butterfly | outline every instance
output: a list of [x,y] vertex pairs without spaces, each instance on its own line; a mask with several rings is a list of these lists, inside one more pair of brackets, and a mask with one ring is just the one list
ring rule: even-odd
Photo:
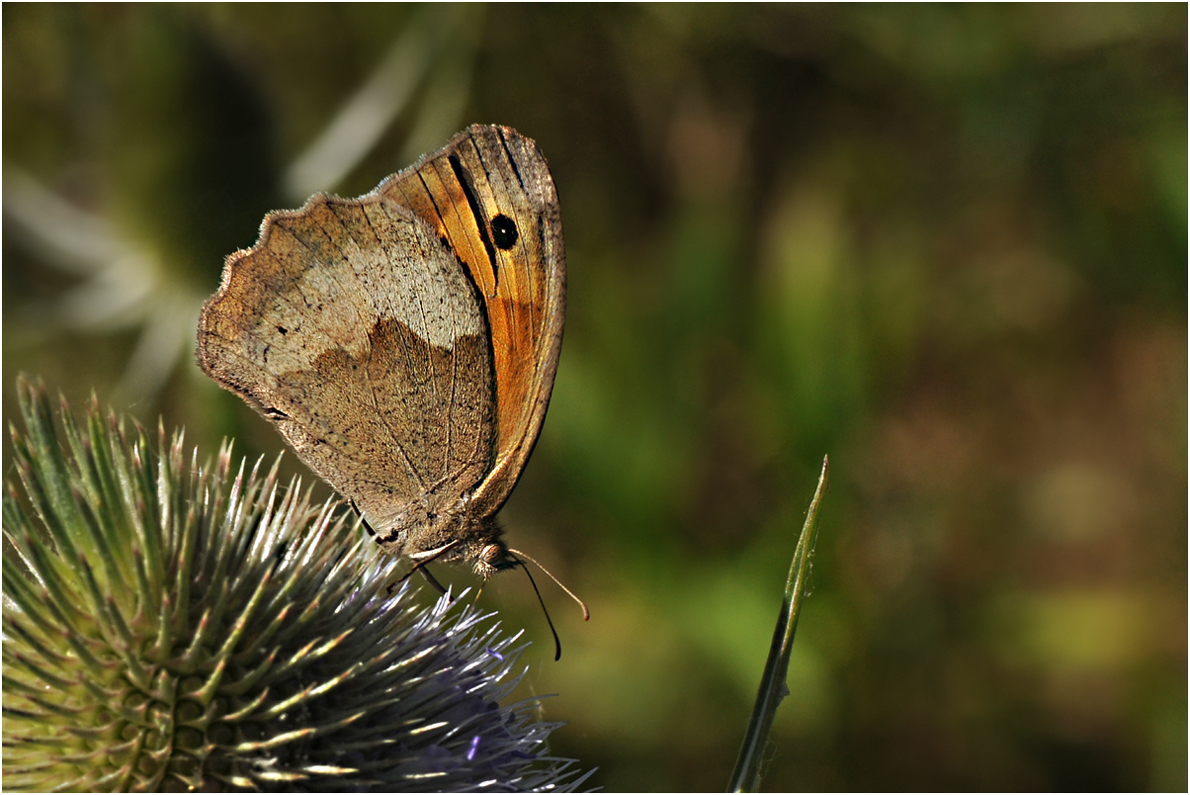
[[520,477],[540,433],[553,386],[562,341],[566,292],[566,262],[558,198],[548,165],[535,143],[508,127],[474,125],[357,200],[316,193],[301,209],[267,214],[256,245],[227,257],[220,287],[201,309],[196,358],[204,372],[270,420],[308,466],[351,502],[383,549],[421,564],[433,560],[467,562],[482,578],[522,563],[506,544],[496,516]]

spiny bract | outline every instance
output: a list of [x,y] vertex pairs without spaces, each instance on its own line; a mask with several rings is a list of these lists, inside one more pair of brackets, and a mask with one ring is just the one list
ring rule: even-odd
[[93,399],[85,422],[76,423],[62,403],[65,444],[58,443],[45,390],[21,380],[19,390],[27,436],[12,428],[16,472],[23,491],[10,479],[4,497],[3,788],[13,790],[567,790],[583,783],[572,761],[549,757],[544,740],[557,725],[533,721],[534,701],[499,706],[519,678],[509,676],[520,648],[472,608],[454,609],[445,598],[428,610],[413,605],[403,589],[390,597],[395,568],[328,503],[315,508],[296,483],[278,488],[276,463],[264,477],[240,464],[233,479],[229,444],[213,466],[184,465],[181,434],[167,442],[160,426],[156,450],[138,424],[131,433],[113,415],[104,421]]

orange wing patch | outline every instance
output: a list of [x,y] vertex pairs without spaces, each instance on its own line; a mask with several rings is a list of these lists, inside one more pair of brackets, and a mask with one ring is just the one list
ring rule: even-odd
[[391,178],[377,190],[408,208],[435,230],[466,268],[483,299],[491,335],[497,401],[496,459],[489,499],[500,505],[508,494],[538,435],[551,388],[560,344],[564,294],[564,264],[555,190],[544,161],[533,143],[508,128],[475,126],[455,137],[443,150]]

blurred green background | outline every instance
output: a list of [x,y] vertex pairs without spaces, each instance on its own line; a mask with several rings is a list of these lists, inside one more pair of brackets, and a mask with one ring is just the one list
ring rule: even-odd
[[[357,196],[471,122],[508,124],[540,143],[558,185],[568,246],[569,304],[563,357],[541,442],[503,516],[511,543],[536,555],[591,604],[590,624],[552,584],[541,583],[565,644],[559,664],[529,585],[518,573],[494,579],[480,600],[533,640],[523,694],[559,692],[542,713],[570,724],[553,736],[555,751],[601,768],[593,782],[610,790],[717,790],[726,785],[758,683],[794,542],[824,453],[833,463],[814,575],[770,752],[767,790],[1185,790],[1187,783],[1187,9],[1185,5],[771,6],[3,5],[3,410],[11,421],[16,373],[38,373],[78,404],[90,394],[150,424],[182,425],[206,454],[227,434],[252,456],[283,447],[272,428],[200,374],[191,357],[197,307],[217,286],[224,255],[254,243],[262,216],[321,189]],[[459,568],[438,567],[439,578],[475,585]]]

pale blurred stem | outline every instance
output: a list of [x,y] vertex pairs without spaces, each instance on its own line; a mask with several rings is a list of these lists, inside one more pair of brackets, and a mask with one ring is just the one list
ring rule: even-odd
[[783,600],[754,708],[728,789],[732,792],[757,792],[760,785],[762,757],[768,742],[774,717],[779,704],[789,692],[786,682],[789,662],[817,536],[819,509],[827,487],[829,464],[828,458],[824,457],[821,474],[802,529],[792,561]]

